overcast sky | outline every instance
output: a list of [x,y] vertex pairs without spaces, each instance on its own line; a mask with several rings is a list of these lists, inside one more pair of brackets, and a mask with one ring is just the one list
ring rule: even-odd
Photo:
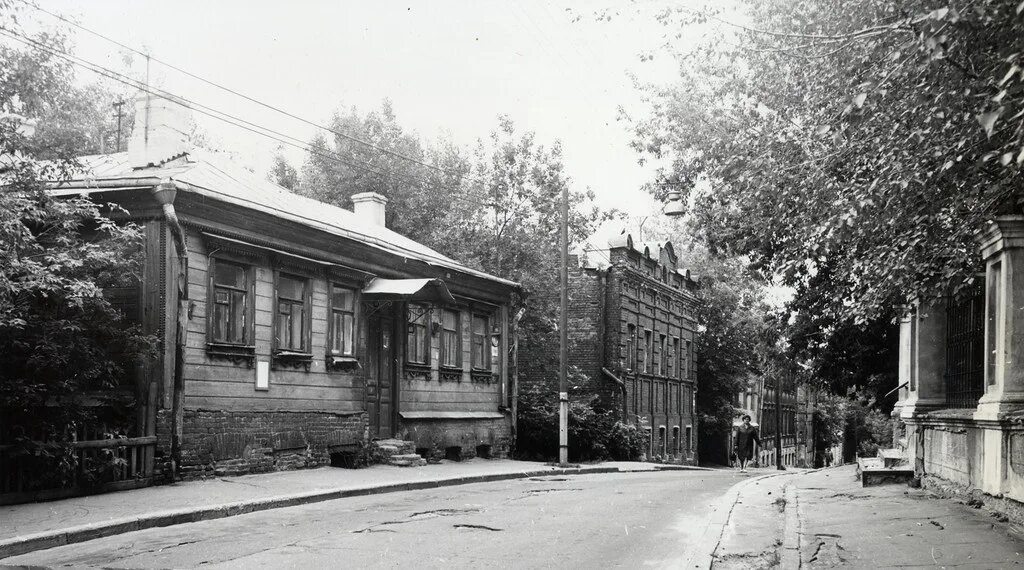
[[[354,106],[365,112],[390,98],[401,124],[429,139],[446,132],[457,142],[470,146],[497,125],[496,116],[507,113],[521,129],[536,131],[540,143],[562,140],[567,170],[578,186],[589,186],[598,194],[598,204],[643,216],[656,205],[638,188],[651,177],[651,166],[641,167],[629,145],[629,125],[619,120],[619,107],[642,114],[642,101],[629,76],[635,74],[645,81],[670,81],[675,67],[667,56],[642,63],[639,55],[659,45],[664,31],[652,16],[663,4],[564,2],[339,2],[195,1],[155,2],[39,0],[42,7],[75,18],[84,26],[132,46],[147,49],[153,56],[316,122],[326,122],[334,110]],[[200,83],[153,63],[151,76],[163,89],[308,141],[315,129]],[[277,143],[199,115],[197,120],[217,145],[235,152],[262,174]],[[118,47],[73,29],[76,54],[86,59],[116,68],[122,65]],[[594,11],[610,7],[611,21],[595,21]],[[296,163],[302,162],[301,150],[286,153]],[[39,22],[61,24],[42,14],[34,15]],[[143,73],[142,60],[135,62],[135,71]]]

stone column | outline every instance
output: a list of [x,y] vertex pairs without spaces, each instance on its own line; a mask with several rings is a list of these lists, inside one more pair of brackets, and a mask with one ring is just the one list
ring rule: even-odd
[[985,392],[979,401],[974,419],[985,420],[1001,420],[1007,413],[1024,409],[1024,216],[1000,216],[986,228],[979,239],[986,267]]

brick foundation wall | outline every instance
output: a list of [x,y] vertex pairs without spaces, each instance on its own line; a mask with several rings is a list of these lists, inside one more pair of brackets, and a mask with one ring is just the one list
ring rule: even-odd
[[507,417],[491,419],[447,419],[425,420],[402,420],[401,429],[407,440],[414,442],[418,452],[425,452],[424,458],[445,459],[447,448],[459,447],[462,459],[477,457],[477,446],[488,445],[490,458],[507,458],[511,450],[512,441],[511,432],[511,419]]
[[[211,410],[185,410],[183,418],[182,457],[181,476],[187,479],[314,467],[330,464],[331,451],[355,447],[369,441],[366,412],[339,414],[315,412],[250,412]],[[158,419],[157,462],[165,479],[169,474],[170,442],[170,412],[164,409]]]

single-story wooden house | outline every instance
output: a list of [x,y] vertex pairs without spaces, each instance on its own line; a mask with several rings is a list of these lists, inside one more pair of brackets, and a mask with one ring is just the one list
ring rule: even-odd
[[324,464],[356,451],[373,439],[398,438],[413,441],[419,453],[502,456],[509,450],[512,419],[509,374],[510,299],[518,284],[470,268],[384,227],[385,197],[371,192],[355,195],[353,212],[298,195],[240,168],[215,153],[193,151],[185,142],[181,105],[160,98],[139,98],[133,136],[127,152],[83,158],[86,174],[54,187],[55,194],[88,194],[98,201],[118,203],[145,232],[144,269],[139,289],[120,292],[119,303],[162,342],[160,358],[139,367],[137,394],[140,403],[138,441],[145,446],[137,460],[136,477],[166,474],[173,466],[181,476],[250,472]]

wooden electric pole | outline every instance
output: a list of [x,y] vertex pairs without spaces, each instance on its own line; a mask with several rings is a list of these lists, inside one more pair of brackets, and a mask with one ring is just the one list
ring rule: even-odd
[[560,270],[561,276],[560,315],[559,331],[560,336],[559,387],[559,463],[564,466],[568,464],[568,390],[567,371],[568,349],[568,317],[567,313],[568,303],[568,192],[567,185],[563,185],[562,193],[560,239],[561,243],[561,265]]
[[116,111],[117,130],[116,131],[116,143],[115,152],[121,152],[122,120],[122,108],[125,103],[125,100],[117,100],[112,105]]

